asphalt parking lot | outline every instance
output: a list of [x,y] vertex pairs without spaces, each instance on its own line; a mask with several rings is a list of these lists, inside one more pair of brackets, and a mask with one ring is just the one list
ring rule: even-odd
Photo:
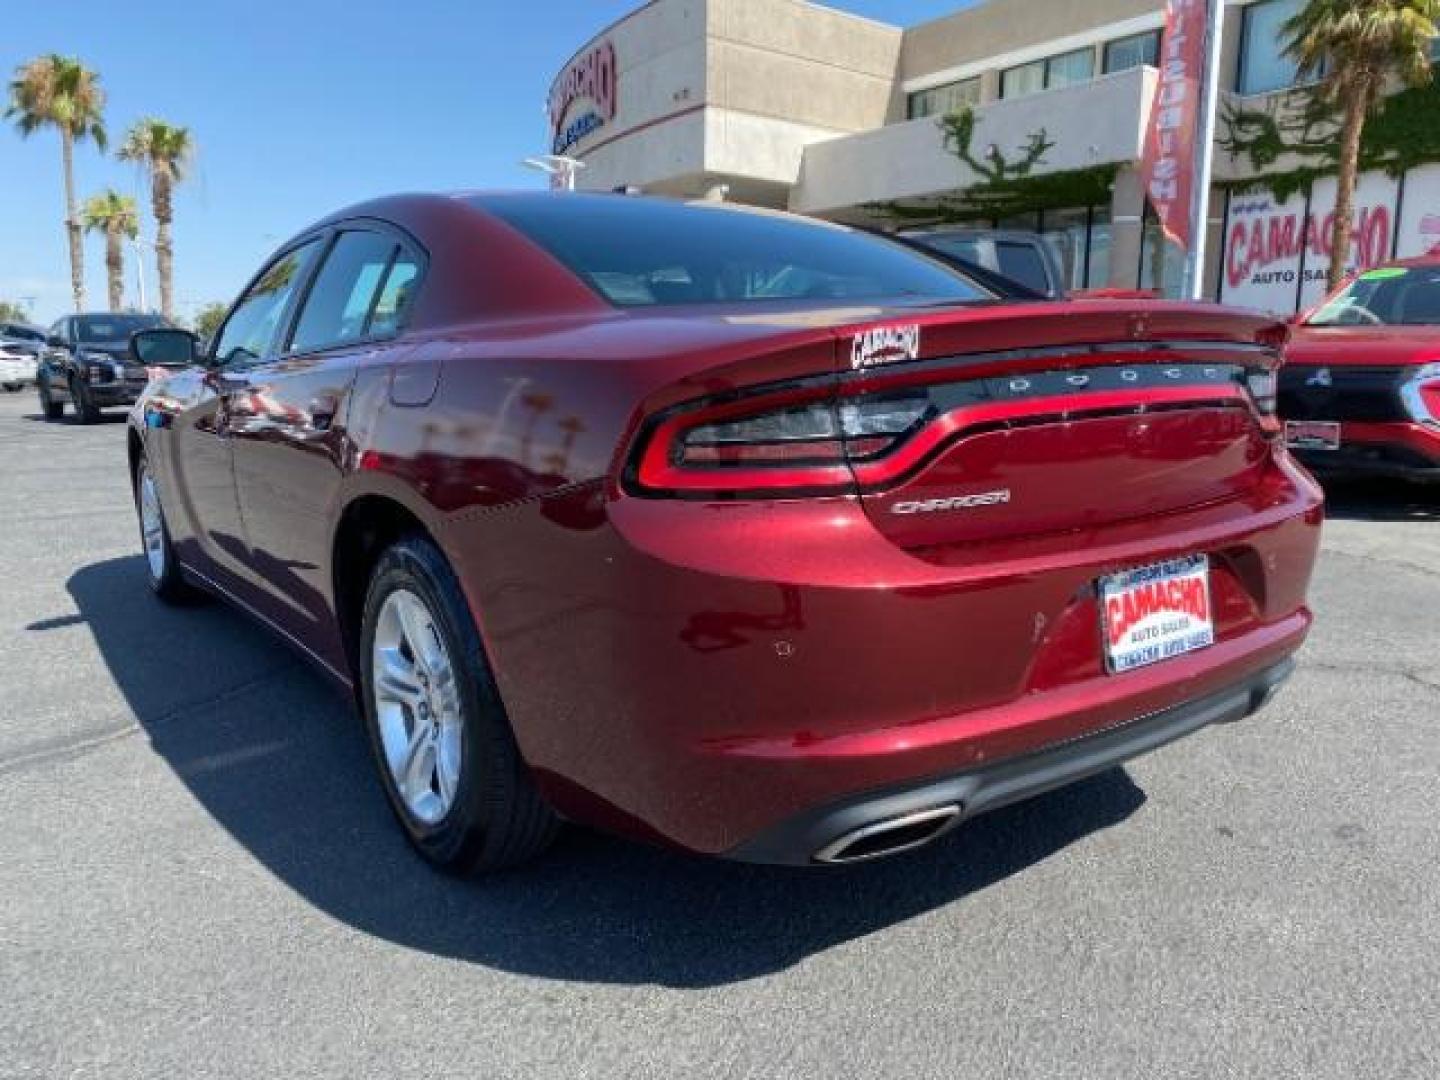
[[573,831],[542,864],[495,880],[465,884],[436,876],[410,854],[389,819],[349,707],[293,654],[223,606],[166,611],[145,592],[124,465],[124,424],[42,423],[32,393],[0,397],[0,985],[0,1077],[1018,1076],[1079,1077],[1435,1077],[1440,1069],[1440,833],[1440,495],[1390,486],[1337,491],[1313,598],[1320,620],[1295,680],[1268,711],[1244,725],[1210,730],[1113,773],[975,822],[928,850],[866,867],[814,874],[704,862]]

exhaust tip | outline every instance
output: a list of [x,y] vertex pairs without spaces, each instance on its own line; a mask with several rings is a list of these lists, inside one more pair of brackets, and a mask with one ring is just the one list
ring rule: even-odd
[[872,823],[844,834],[814,854],[814,861],[828,864],[847,864],[867,861],[914,849],[932,841],[957,823],[962,811],[960,804],[949,804]]

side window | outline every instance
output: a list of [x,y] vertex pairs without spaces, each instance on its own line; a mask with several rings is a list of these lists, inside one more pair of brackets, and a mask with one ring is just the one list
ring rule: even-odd
[[290,251],[271,264],[240,301],[221,330],[215,343],[213,358],[220,364],[243,363],[272,355],[291,302],[319,248],[319,240],[312,240]]
[[385,279],[371,317],[369,331],[370,336],[387,336],[398,332],[404,315],[413,295],[419,272],[419,265],[416,258],[402,248],[397,254]]
[[384,279],[398,248],[395,240],[383,234],[365,231],[347,231],[341,233],[326,258],[305,301],[289,348],[289,352],[302,352],[337,346],[366,337],[369,318]]

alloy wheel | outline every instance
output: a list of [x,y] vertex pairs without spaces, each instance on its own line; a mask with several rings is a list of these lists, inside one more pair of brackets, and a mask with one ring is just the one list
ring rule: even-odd
[[163,580],[166,569],[166,556],[164,527],[157,486],[147,466],[142,465],[139,478],[140,510],[142,539],[151,578],[156,582]]
[[399,588],[385,598],[377,618],[372,647],[372,696],[380,739],[393,783],[410,815],[425,825],[434,825],[444,819],[454,803],[460,779],[463,742],[463,717],[455,666],[430,608],[415,592]]

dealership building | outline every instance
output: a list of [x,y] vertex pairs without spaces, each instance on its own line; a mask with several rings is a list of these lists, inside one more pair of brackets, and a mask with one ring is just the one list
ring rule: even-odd
[[[582,45],[554,81],[550,101],[552,151],[584,162],[577,186],[602,190],[627,187],[680,196],[715,196],[842,221],[903,225],[938,204],[958,207],[968,226],[1040,230],[1055,242],[1071,287],[1180,288],[1181,258],[1164,240],[1143,194],[1138,170],[1162,51],[1163,0],[990,0],[918,26],[896,27],[799,0],[651,0]],[[1268,174],[1296,168],[1285,156],[1264,168],[1220,148],[1216,155],[1206,278],[1209,296],[1285,313],[1311,305],[1323,291],[1335,180],[1323,177],[1299,190],[1265,182]],[[1440,246],[1440,162],[1364,174],[1357,196],[1355,257],[1364,265]],[[1226,13],[1221,68],[1222,110],[1283,111],[1297,72],[1281,48],[1281,28],[1302,0],[1229,0]],[[1038,146],[1024,181],[1036,192],[1018,213],[989,218],[974,195],[990,183],[981,171],[995,154],[1012,167]],[[948,143],[939,118],[972,110],[968,165]]]

